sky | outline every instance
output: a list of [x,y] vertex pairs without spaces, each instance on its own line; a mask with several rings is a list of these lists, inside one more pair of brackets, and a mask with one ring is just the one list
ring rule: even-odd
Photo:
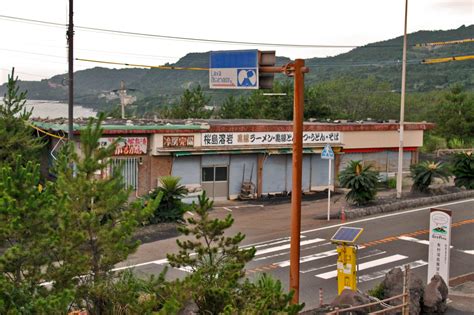
[[[180,37],[248,42],[308,45],[342,45],[357,46],[401,36],[403,31],[405,0],[291,0],[243,0],[233,1],[203,0],[199,1],[171,0],[166,1],[152,0],[76,0],[74,4],[74,25],[79,26]],[[40,80],[67,71],[66,26],[47,26],[35,23],[14,21],[6,17],[23,18],[64,24],[68,23],[68,0],[17,0],[11,1],[1,0],[0,11],[0,83],[4,83],[13,66],[21,80]],[[204,52],[212,50],[226,50],[249,49],[276,50],[277,55],[295,58],[326,57],[345,52],[350,48],[310,48],[272,47],[257,45],[220,44],[113,34],[87,30],[75,29],[74,54],[76,58],[91,59],[149,65],[158,65],[175,62],[189,52]],[[408,0],[408,33],[423,30],[444,30],[453,29],[474,23],[474,0]],[[105,65],[75,60],[74,69],[79,70]]]

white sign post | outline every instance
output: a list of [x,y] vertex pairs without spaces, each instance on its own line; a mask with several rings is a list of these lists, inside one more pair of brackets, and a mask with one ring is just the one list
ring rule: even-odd
[[329,163],[328,164],[328,193],[327,220],[330,221],[330,209],[331,185],[332,181],[331,174],[331,168],[332,163],[331,162],[334,158],[334,153],[330,145],[328,144],[327,143],[321,153],[321,159],[327,159]]
[[442,277],[447,285],[449,285],[450,246],[451,244],[451,230],[452,212],[451,210],[437,209],[430,209],[430,216],[429,241],[428,273],[428,277],[427,282],[429,283],[432,277],[437,274]]

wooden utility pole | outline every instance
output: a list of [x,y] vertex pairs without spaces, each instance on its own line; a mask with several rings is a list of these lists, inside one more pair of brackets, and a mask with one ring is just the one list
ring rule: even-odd
[[68,88],[69,93],[68,98],[68,139],[72,141],[73,135],[73,121],[74,117],[73,110],[74,92],[73,75],[73,39],[74,35],[73,14],[73,0],[69,0],[69,21],[67,33],[68,53]]

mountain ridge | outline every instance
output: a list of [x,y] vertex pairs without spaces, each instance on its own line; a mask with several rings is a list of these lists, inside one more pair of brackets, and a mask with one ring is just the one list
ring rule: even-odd
[[[456,29],[443,31],[418,31],[408,35],[407,68],[407,90],[421,92],[447,88],[450,84],[459,83],[469,90],[474,90],[474,61],[463,61],[432,65],[419,64],[424,59],[446,57],[461,55],[474,54],[474,42],[456,45],[428,46],[417,47],[416,44],[431,42],[457,40],[474,37],[474,25],[463,26]],[[128,87],[138,89],[137,98],[161,96],[167,99],[174,99],[180,96],[184,89],[199,84],[208,91],[208,73],[204,71],[177,71],[133,68],[115,69],[95,67],[75,72],[75,100],[78,104],[93,105],[105,102],[104,94],[119,87],[121,79],[125,81]],[[373,76],[379,80],[389,82],[395,90],[400,88],[401,63],[403,36],[368,44],[338,55],[324,58],[318,57],[305,59],[311,70],[306,76],[306,84],[313,84],[346,76],[361,78]],[[39,81],[19,81],[20,88],[28,90],[29,99],[67,100],[67,87],[64,83],[67,74],[61,74]],[[208,67],[209,52],[200,53],[190,52],[169,66],[184,67]],[[277,59],[277,65],[285,64],[291,60],[280,55]],[[227,95],[236,93],[231,91],[213,91],[214,95]],[[0,93],[4,94],[6,84],[0,85]]]

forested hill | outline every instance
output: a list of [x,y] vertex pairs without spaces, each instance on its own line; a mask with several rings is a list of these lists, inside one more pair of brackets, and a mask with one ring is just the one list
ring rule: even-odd
[[[474,37],[474,25],[446,31],[420,31],[408,35],[408,46],[407,91],[428,91],[445,88],[454,83],[459,83],[469,90],[474,90],[474,61],[460,61],[430,65],[420,64],[422,59],[474,54],[474,43],[469,43],[431,47],[427,46],[419,47],[415,45],[421,43],[457,40]],[[77,71],[75,75],[75,101],[84,104],[96,104],[100,102],[99,95],[118,88],[121,80],[125,81],[128,87],[138,89],[137,96],[141,98],[161,95],[168,99],[181,95],[184,89],[198,84],[208,89],[208,73],[204,71],[177,71],[153,69],[110,69],[97,67],[92,69]],[[312,58],[305,61],[312,71],[306,77],[309,84],[333,79],[343,76],[362,78],[373,76],[380,80],[389,82],[395,90],[400,88],[402,46],[403,37],[392,39],[367,45],[333,57],[323,58]],[[33,99],[67,100],[67,87],[63,84],[68,75],[60,74],[46,80],[39,81],[21,81],[21,89],[28,89],[28,98]],[[189,53],[172,66],[208,67],[208,53]],[[276,60],[278,65],[288,62],[288,58],[280,57]],[[1,95],[6,90],[3,84],[0,88]]]

